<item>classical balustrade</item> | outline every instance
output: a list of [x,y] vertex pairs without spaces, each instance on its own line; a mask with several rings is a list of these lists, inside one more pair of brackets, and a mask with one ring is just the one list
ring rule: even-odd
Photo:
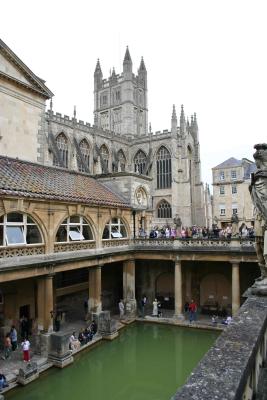
[[54,253],[65,252],[82,250],[91,249],[95,249],[96,247],[96,242],[94,241],[84,241],[80,242],[76,241],[72,241],[74,242],[55,243],[54,248]]
[[261,376],[262,367],[266,366],[267,350],[267,296],[263,297],[250,296],[242,306],[230,324],[217,340],[214,345],[208,352],[193,371],[184,386],[177,391],[171,400],[190,400],[196,398],[199,400],[212,400],[216,399],[235,400],[250,400],[254,399],[259,387]]
[[112,239],[110,240],[103,240],[102,242],[102,246],[105,248],[110,247],[114,247],[130,245],[130,242],[132,242],[128,239]]
[[174,249],[179,248],[210,248],[243,248],[254,247],[254,239],[248,239],[246,238],[242,239],[238,238],[228,239],[192,238],[188,239],[174,238],[156,238],[152,239],[148,238],[134,238],[134,244],[138,246],[147,247],[161,247],[170,246]]
[[[131,246],[131,250],[138,249],[152,249],[152,248],[173,250],[174,251],[191,251],[189,250],[200,251],[210,249],[214,250],[219,249],[226,250],[231,252],[231,250],[250,251],[254,249],[254,239],[233,239],[229,240],[225,239],[202,239],[198,238],[194,239],[175,239],[157,238],[153,239],[145,238],[134,238],[136,239],[123,238],[119,239],[114,239],[102,240],[102,248],[116,248],[122,246]],[[45,244],[38,245],[10,246],[0,246],[0,258],[6,258],[22,256],[32,256],[45,254]],[[96,249],[96,241],[74,241],[72,242],[67,242],[55,243],[54,248],[54,253],[68,252],[84,250]]]
[[17,247],[11,246],[7,247],[7,246],[0,247],[0,258],[8,258],[22,256],[30,256],[44,254],[45,252],[45,247],[44,243],[43,245],[37,244],[39,245],[31,245],[15,246]]

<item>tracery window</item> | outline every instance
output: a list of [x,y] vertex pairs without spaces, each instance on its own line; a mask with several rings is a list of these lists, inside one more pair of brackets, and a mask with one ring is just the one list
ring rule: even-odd
[[158,218],[172,218],[172,212],[171,205],[165,200],[163,200],[159,203],[158,208]]
[[[86,166],[88,169],[89,171],[90,153],[90,148],[88,142],[84,139],[80,142],[79,146],[81,153],[83,157],[83,161]],[[78,167],[80,172],[85,172],[85,169],[83,164],[78,159]]]
[[31,244],[39,244],[43,243],[42,237],[38,227],[31,217],[26,214],[14,212],[4,215],[0,217],[0,246],[24,245]]
[[157,169],[157,188],[160,189],[170,188],[171,186],[172,179],[171,162],[171,156],[168,150],[163,146],[158,150],[156,157]]
[[[102,157],[102,159],[104,163],[106,166],[107,170],[108,170],[109,164],[109,153],[107,147],[104,145],[102,145],[100,149],[100,153]],[[102,173],[106,172],[103,169],[102,168]]]
[[61,161],[63,165],[60,164],[59,160],[55,159],[57,158],[55,156],[53,160],[53,165],[58,166],[63,166],[64,168],[68,168],[68,141],[66,137],[63,133],[61,133],[57,136],[56,140],[56,144],[60,155]]
[[71,216],[65,219],[60,226],[57,232],[56,237],[56,242],[68,242],[77,241],[90,240],[94,240],[91,228],[87,221],[83,216],[75,215],[76,216]]
[[126,228],[123,222],[120,218],[112,218],[105,226],[102,237],[102,239],[116,239],[125,238],[127,237],[127,233]]
[[126,163],[126,158],[122,150],[119,150],[118,154],[118,158],[120,166],[120,169],[122,172],[125,171]]
[[134,158],[134,171],[140,174],[144,174],[145,167],[146,163],[146,154],[141,150],[139,150]]

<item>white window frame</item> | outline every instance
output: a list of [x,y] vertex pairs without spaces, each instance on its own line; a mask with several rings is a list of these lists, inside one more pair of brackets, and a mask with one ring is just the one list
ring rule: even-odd
[[233,195],[237,194],[237,185],[233,184],[235,185],[232,185],[232,189],[231,190]]
[[[44,244],[41,232],[38,225],[35,223],[31,216],[24,213],[14,211],[7,214],[3,215],[3,222],[0,222],[0,226],[4,227],[3,228],[3,241],[4,242],[0,243],[0,247],[3,246],[13,247],[25,245],[31,246],[37,244]],[[27,243],[26,239],[27,237],[27,227],[29,227],[30,226],[36,226],[38,230],[40,235],[41,241],[37,243]],[[8,234],[8,228],[11,227],[15,227],[19,228],[23,236],[23,241],[18,242],[14,243],[10,243],[9,237]],[[22,221],[20,222],[15,221],[13,222],[8,221],[8,216],[11,214],[17,214],[22,215]],[[34,222],[28,222],[27,218],[29,217]]]
[[[93,232],[93,231],[91,226],[83,216],[78,215],[74,215],[67,218],[65,218],[58,228],[57,233],[61,226],[66,228],[66,234],[67,240],[65,241],[59,241],[55,243],[58,243],[75,242],[87,240],[85,241],[94,241]],[[83,226],[89,226],[92,235],[92,239],[85,239],[83,233]],[[70,222],[71,217],[79,217],[79,222]],[[72,239],[72,235],[74,237],[76,233],[79,235],[79,239],[77,236],[77,239]],[[65,224],[64,221],[68,221]]]
[[237,180],[237,171],[235,170],[231,170],[231,180]]
[[233,215],[238,214],[238,205],[236,204],[232,204],[232,213]]
[[224,181],[225,179],[225,172],[224,171],[220,171],[219,173],[219,177],[220,181]]
[[225,205],[220,205],[219,208],[220,212],[220,216],[225,216],[226,214],[226,210]]
[[[128,237],[127,229],[125,224],[121,218],[111,218],[105,225],[105,228],[108,229],[109,233],[109,237],[105,239],[103,239],[103,236],[104,232],[103,230],[102,236],[102,240],[122,239],[124,239]],[[122,236],[124,235],[121,232],[121,228],[123,227],[126,233],[126,236]],[[116,222],[112,222],[113,219],[115,219],[118,221]],[[114,230],[112,233],[112,229],[116,229],[115,233]]]
[[225,186],[223,185],[222,186],[221,185],[219,189],[220,195],[225,195]]

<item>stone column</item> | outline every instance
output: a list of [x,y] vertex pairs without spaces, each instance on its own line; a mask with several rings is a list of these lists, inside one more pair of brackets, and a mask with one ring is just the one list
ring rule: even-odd
[[89,296],[88,309],[89,313],[98,313],[102,311],[101,290],[101,266],[96,266],[98,267],[89,268]]
[[126,261],[123,264],[123,294],[125,306],[125,312],[127,316],[135,317],[136,313],[136,309],[135,288],[135,259],[131,259]]
[[38,311],[37,315],[38,327],[38,331],[44,330],[44,314],[45,294],[45,286],[44,284],[45,282],[43,277],[39,277],[37,281],[37,311]]
[[183,319],[184,318],[182,312],[182,278],[181,261],[176,259],[175,264],[174,284],[175,305],[175,310],[174,317],[179,318]]
[[186,301],[190,302],[192,298],[191,289],[191,280],[192,278],[191,267],[190,265],[190,270],[188,269],[187,268],[185,272],[186,278],[185,276],[186,282],[186,294],[185,292]]
[[238,310],[240,307],[240,290],[239,271],[239,263],[237,262],[232,262],[232,315],[235,315]]
[[53,276],[54,275],[50,274],[45,276],[44,281],[44,330],[48,332],[52,332],[53,330],[53,314],[51,314],[51,311],[53,311],[53,303],[54,305],[53,298]]

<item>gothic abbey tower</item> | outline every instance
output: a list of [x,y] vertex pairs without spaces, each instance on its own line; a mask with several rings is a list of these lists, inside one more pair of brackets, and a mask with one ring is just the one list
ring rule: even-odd
[[147,135],[147,73],[143,57],[141,60],[137,75],[132,72],[133,66],[128,46],[127,48],[123,62],[123,72],[120,74],[116,74],[114,68],[111,75],[108,79],[103,79],[103,76],[99,60],[97,62],[94,75],[94,122],[97,127],[109,130],[121,135],[131,137]]
[[[14,147],[10,138],[17,133],[17,119],[21,139],[20,158],[29,161],[71,170],[75,173],[89,174],[103,183],[129,203],[136,216],[136,229],[143,228],[148,232],[152,227],[173,226],[178,219],[184,226],[199,225],[207,225],[207,220],[201,172],[198,126],[195,113],[188,119],[182,106],[179,118],[173,105],[169,129],[153,132],[148,125],[147,88],[147,71],[142,57],[137,74],[133,74],[133,64],[128,47],[125,53],[121,74],[116,74],[114,69],[108,78],[104,80],[99,60],[97,62],[94,74],[94,125],[77,119],[76,109],[71,117],[54,112],[51,99],[53,94],[17,57],[4,43],[0,41],[0,66],[5,73],[22,82],[17,90],[23,91],[26,83],[30,89],[22,100],[2,94],[2,101],[6,116],[0,124],[2,155],[14,157]],[[15,100],[18,119],[11,118]],[[50,99],[50,109],[45,111],[46,101]],[[15,67],[19,61],[19,71]],[[37,100],[32,96],[39,96]]]

